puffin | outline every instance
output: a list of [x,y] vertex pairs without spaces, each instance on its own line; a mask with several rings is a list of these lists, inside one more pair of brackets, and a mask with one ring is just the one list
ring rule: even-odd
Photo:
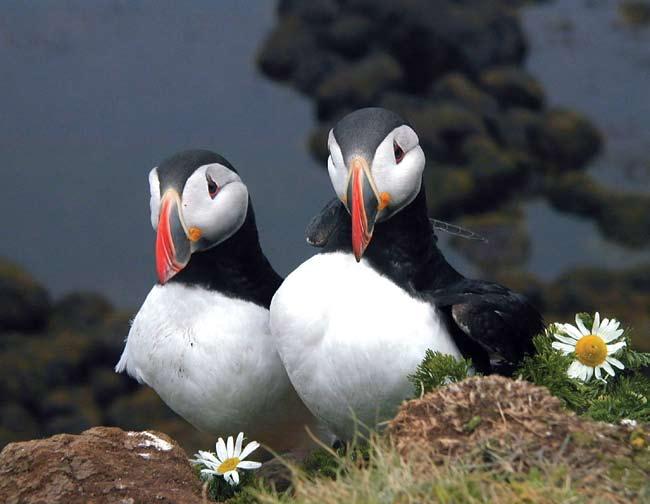
[[115,367],[117,373],[123,372],[154,389],[169,407],[199,430],[225,437],[241,431],[275,451],[307,451],[313,442],[306,428],[319,433],[319,426],[294,390],[276,350],[269,328],[269,308],[272,297],[282,281],[262,252],[248,189],[233,166],[223,156],[207,150],[189,150],[174,154],[149,172],[151,225],[156,232],[155,257],[157,280],[132,322],[121,358]]
[[336,197],[309,225],[306,240],[322,249],[288,275],[273,297],[270,310],[271,331],[278,351],[294,387],[308,408],[342,441],[352,440],[357,432],[376,427],[394,415],[400,403],[414,394],[408,378],[422,361],[428,349],[459,358],[471,358],[475,372],[511,374],[523,357],[533,350],[532,338],[545,327],[541,316],[524,296],[496,283],[466,278],[449,264],[437,246],[437,238],[428,216],[425,191],[422,181],[425,157],[414,128],[396,113],[382,108],[364,108],[348,114],[328,134],[328,171]]

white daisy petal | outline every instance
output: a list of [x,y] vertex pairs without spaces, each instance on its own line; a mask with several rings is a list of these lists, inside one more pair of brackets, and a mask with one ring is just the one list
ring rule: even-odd
[[601,366],[599,366],[595,368],[595,378],[599,380],[601,380]]
[[594,318],[592,329],[592,334],[597,334],[600,327],[600,317],[599,312],[596,312]]
[[627,345],[625,341],[621,341],[613,344],[607,345],[607,349],[608,355],[610,355],[614,354]]
[[606,331],[601,330],[601,334],[600,335],[606,343],[610,342],[618,338],[622,333],[617,333],[617,331],[609,330],[604,330]]
[[227,443],[226,447],[227,451],[227,457],[230,458],[234,457],[234,441],[232,436],[227,437]]
[[197,454],[196,453],[197,460],[201,460],[203,462],[219,463],[216,457],[210,452],[199,450]]
[[619,360],[613,357],[609,356],[606,359],[607,362],[612,365],[622,370],[624,367],[623,363]]
[[551,346],[555,349],[561,351],[566,354],[569,354],[575,351],[575,347],[574,345],[570,345],[563,343],[557,342],[553,342]]
[[239,458],[241,453],[243,440],[244,438],[244,433],[240,432],[237,437],[236,439],[235,446],[235,451],[234,456]]
[[559,341],[570,345],[574,345],[575,347],[576,341],[576,340],[570,337],[559,334],[555,334],[554,337]]
[[228,472],[224,475],[225,479],[233,486],[238,485],[240,480],[239,479],[238,471],[234,470]]
[[577,377],[579,380],[584,382],[588,380],[588,369],[586,366],[582,365],[580,369],[580,373],[578,377]]
[[252,441],[244,448],[239,457],[242,461],[244,459],[254,451],[258,448],[259,448],[260,444],[256,441]]
[[610,364],[609,362],[605,361],[601,366],[610,376],[614,376],[615,374],[614,370]]
[[236,466],[239,468],[251,470],[254,469],[258,469],[262,465],[260,462],[250,461],[242,461]]
[[[587,335],[590,333],[586,328],[579,315],[577,313],[575,317],[575,318],[577,329],[580,331],[581,335]],[[567,324],[565,325],[569,325],[571,324]]]
[[619,322],[615,319],[611,319],[609,324],[608,326],[608,330],[611,332],[618,330],[620,326],[620,322]]
[[216,444],[216,448],[217,456],[220,462],[224,461],[228,458],[226,446],[224,440],[220,437],[217,442]]
[[579,330],[579,329],[574,326],[570,324],[563,324],[562,326],[562,330],[570,337],[576,340],[576,341],[580,339],[583,335]]
[[201,469],[200,474],[204,475],[211,476],[211,477],[217,474],[216,472],[210,469]]
[[608,318],[604,318],[601,322],[600,329],[601,327],[601,331],[604,329],[606,329],[610,321]]
[[585,378],[584,380],[585,382],[590,380],[594,373],[594,368],[587,366],[585,366]]
[[574,360],[567,370],[567,373],[570,378],[578,378],[583,372],[583,366],[578,360]]

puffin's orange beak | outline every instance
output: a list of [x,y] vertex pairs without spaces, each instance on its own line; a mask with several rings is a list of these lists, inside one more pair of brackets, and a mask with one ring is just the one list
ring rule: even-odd
[[180,214],[180,198],[176,190],[168,189],[161,200],[160,214],[158,223],[155,252],[156,258],[156,271],[160,284],[164,284],[186,266],[189,261],[191,253],[190,243],[183,226]]
[[351,215],[352,231],[352,249],[358,263],[371,240],[377,215],[379,210],[380,202],[372,183],[368,162],[363,157],[354,157],[350,164],[350,171],[347,189],[347,206]]

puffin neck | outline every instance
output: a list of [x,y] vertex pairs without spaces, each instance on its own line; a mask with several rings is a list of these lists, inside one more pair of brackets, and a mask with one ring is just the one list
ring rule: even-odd
[[[386,221],[377,223],[374,229],[373,237],[363,256],[375,270],[388,277],[409,292],[416,292],[424,290],[435,290],[458,280],[462,276],[450,266],[436,245],[437,239],[429,220],[424,187],[423,185],[413,201]],[[338,231],[338,238],[333,249],[351,251],[351,227],[349,214],[344,213],[344,221]]]
[[187,266],[169,281],[198,286],[211,290],[218,291],[222,294],[247,300],[268,308],[273,295],[283,280],[274,270],[261,250],[252,204],[249,199],[247,216],[241,227],[227,240],[205,251],[193,254]]

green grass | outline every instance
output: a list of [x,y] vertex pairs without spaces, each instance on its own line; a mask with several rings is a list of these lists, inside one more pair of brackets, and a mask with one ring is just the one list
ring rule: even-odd
[[[260,487],[248,491],[258,502],[268,504],[332,504],[429,503],[464,503],[473,504],[497,502],[506,504],[515,503],[548,503],[627,502],[635,496],[650,495],[650,484],[646,481],[637,481],[636,489],[625,494],[613,492],[608,477],[590,478],[573,474],[570,467],[540,459],[528,471],[518,471],[494,452],[490,458],[478,447],[474,455],[438,466],[424,454],[415,454],[406,461],[389,442],[383,439],[372,438],[367,458],[361,459],[348,455],[335,455],[328,463],[329,468],[334,461],[336,465],[336,478],[320,477],[294,466],[293,490],[284,494]],[[629,477],[631,467],[624,460],[613,469],[615,477]]]

